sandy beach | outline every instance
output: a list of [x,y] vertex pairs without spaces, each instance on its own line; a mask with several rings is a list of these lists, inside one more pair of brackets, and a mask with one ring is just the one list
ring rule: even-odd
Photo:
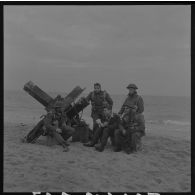
[[4,124],[4,192],[11,192],[39,191],[56,192],[94,192],[148,192],[187,192],[191,191],[191,159],[190,136],[190,129],[185,131],[167,128],[166,131],[163,127],[153,124],[147,124],[147,135],[143,139],[143,151],[133,154],[128,155],[122,152],[113,152],[109,142],[104,152],[100,153],[91,148],[84,147],[81,143],[77,142],[70,145],[70,151],[66,153],[62,152],[62,147],[58,145],[47,147],[45,137],[40,137],[35,144],[21,143],[20,139],[24,137],[32,128],[34,124],[28,121],[21,123],[15,120],[11,122],[5,121]]

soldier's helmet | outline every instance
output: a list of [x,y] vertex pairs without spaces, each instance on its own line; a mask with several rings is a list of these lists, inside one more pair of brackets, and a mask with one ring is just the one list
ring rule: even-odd
[[125,88],[130,89],[128,88],[138,89],[138,87],[134,84],[132,83],[130,84]]

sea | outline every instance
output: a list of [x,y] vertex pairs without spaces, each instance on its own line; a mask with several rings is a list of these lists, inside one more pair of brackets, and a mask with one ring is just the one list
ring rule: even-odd
[[[145,109],[144,114],[146,123],[151,124],[167,125],[186,126],[191,127],[191,97],[184,97],[162,96],[143,96],[142,97],[144,101],[144,105]],[[41,115],[47,114],[43,106],[31,96],[23,90],[17,91],[10,91],[4,90],[4,122],[13,122],[22,124],[25,123],[29,123],[36,124],[40,119]],[[124,95],[111,95],[114,103],[113,107],[113,111],[117,113],[122,105],[127,95],[123,94]],[[90,117],[91,106],[89,106],[80,114],[84,117],[89,119]],[[49,95],[54,98],[59,94],[65,97],[66,93],[54,92],[48,92]],[[80,97],[84,97],[87,95],[82,93]]]

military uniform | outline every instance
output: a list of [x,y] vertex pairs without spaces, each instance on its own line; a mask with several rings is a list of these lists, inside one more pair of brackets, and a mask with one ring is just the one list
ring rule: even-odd
[[[99,144],[95,146],[96,150],[100,151],[101,152],[103,151],[107,143],[108,138],[110,137],[111,139],[112,146],[116,145],[115,144],[114,140],[114,136],[115,128],[116,130],[119,126],[120,122],[120,117],[116,114],[115,113],[113,114],[108,118],[107,118],[106,122],[109,123],[103,128],[99,128],[97,132],[98,132],[101,137],[100,142]],[[97,140],[98,135],[96,135],[94,136],[96,140],[94,141],[98,141]]]
[[[144,115],[142,114],[137,114],[134,120],[129,123],[122,122],[120,128],[115,131],[115,151],[118,151],[123,150],[127,153],[133,152],[139,150],[141,145],[141,137],[145,135],[145,124]],[[125,135],[123,134],[123,130],[127,131],[126,132]]]
[[[68,145],[66,141],[74,132],[74,128],[72,128],[69,124],[65,124],[69,122],[67,122],[67,117],[60,113],[54,111],[52,112],[48,112],[44,119],[43,118],[44,124],[45,134],[52,137],[56,139],[57,142],[65,148],[67,148]],[[57,132],[56,130],[60,128],[63,131],[61,132]]]
[[[108,138],[110,137],[111,139],[112,144],[114,147],[114,132],[116,128],[117,130],[120,119],[120,118],[117,114],[113,114],[108,117],[106,117],[104,116],[101,121],[104,125],[105,123],[107,124],[103,127],[101,127],[97,126],[97,127],[94,134],[92,139],[90,143],[85,144],[85,146],[89,146],[91,147],[96,146],[94,147],[99,151],[103,151],[107,143]],[[100,143],[99,144],[95,146],[95,143],[96,145],[100,139]]]
[[[136,91],[135,90],[134,94],[130,95],[132,94],[128,94],[128,95],[123,104],[118,114],[121,114],[119,115],[123,114],[123,113],[125,109],[125,107],[131,106],[135,106],[137,107],[137,111],[135,112],[139,113],[143,113],[144,109],[144,103],[142,97],[138,95]],[[134,84],[130,84],[126,87],[129,89],[129,88],[138,89],[136,85]]]
[[105,106],[109,106],[109,109],[112,110],[113,102],[113,101],[110,96],[106,91],[102,91],[98,92],[99,93],[92,91],[94,92],[90,92],[88,96],[86,98],[87,101],[91,101],[92,108],[91,112],[91,116],[93,120],[93,131],[94,129],[94,132],[97,127],[96,121],[99,117],[99,119],[103,119],[103,110]]

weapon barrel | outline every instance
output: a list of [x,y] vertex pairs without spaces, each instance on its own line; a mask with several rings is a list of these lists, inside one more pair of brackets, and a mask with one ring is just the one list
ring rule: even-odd
[[33,97],[40,103],[46,107],[53,101],[53,98],[51,97],[46,93],[42,90],[36,85],[31,81],[30,81],[24,85],[24,90]]

